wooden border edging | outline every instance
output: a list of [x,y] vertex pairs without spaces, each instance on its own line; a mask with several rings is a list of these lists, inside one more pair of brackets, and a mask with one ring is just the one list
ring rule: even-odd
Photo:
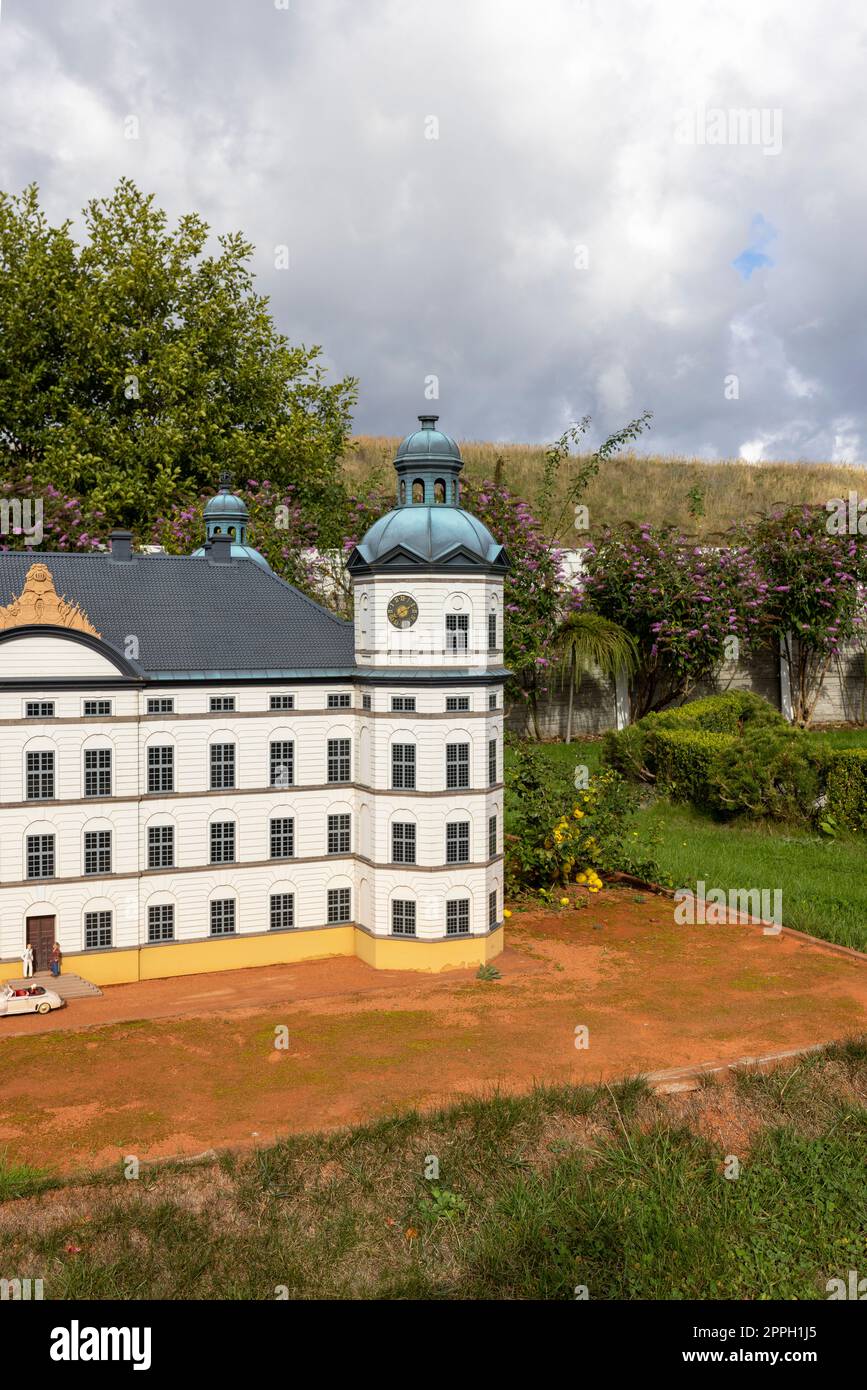
[[785,1060],[801,1057],[823,1050],[832,1043],[820,1043],[753,1056],[744,1056],[728,1062],[722,1061],[704,1062],[644,1073],[644,1079],[653,1086],[669,1081],[689,1081],[701,1076],[735,1071],[749,1067],[764,1068]]

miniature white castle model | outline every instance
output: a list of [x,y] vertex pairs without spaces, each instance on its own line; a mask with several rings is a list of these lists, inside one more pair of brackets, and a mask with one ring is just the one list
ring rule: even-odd
[[428,415],[397,450],[397,506],[373,526],[348,559],[356,599],[354,629],[275,576],[247,540],[247,508],[225,481],[206,509],[207,542],[195,555],[136,554],[127,532],[113,532],[111,554],[1,554],[0,578],[0,979],[17,975],[28,942],[41,970],[56,939],[68,970],[102,984],[352,953],[377,967],[433,970],[484,963],[502,950],[502,870],[503,578],[508,558],[484,526],[460,507],[460,451]]

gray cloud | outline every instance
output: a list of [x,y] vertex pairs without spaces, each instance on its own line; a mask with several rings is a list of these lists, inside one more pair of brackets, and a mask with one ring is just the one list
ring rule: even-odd
[[[5,0],[0,23],[0,185],[11,190],[37,179],[52,217],[66,217],[128,173],[174,216],[194,207],[219,231],[241,228],[257,243],[257,272],[281,328],[295,341],[322,342],[333,371],[361,377],[358,432],[402,433],[425,405],[424,379],[438,376],[442,424],[464,438],[547,440],[586,412],[605,430],[650,407],[656,418],[645,448],[715,456],[864,460],[867,430],[863,383],[867,291],[860,270],[865,224],[865,110],[861,95],[867,19],[857,0],[841,0],[832,15],[817,3],[686,0],[587,0],[471,0],[287,0],[184,0]],[[750,245],[758,215],[777,232],[764,249],[772,261],[744,276],[733,264]],[[765,133],[729,112],[765,111]],[[289,270],[275,269],[275,246],[289,246]],[[139,121],[139,139],[124,138],[129,115]],[[774,121],[782,132],[777,153],[767,148]]]

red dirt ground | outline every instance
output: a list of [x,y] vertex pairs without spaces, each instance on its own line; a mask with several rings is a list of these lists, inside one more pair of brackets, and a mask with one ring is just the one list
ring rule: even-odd
[[[786,935],[771,938],[753,926],[677,926],[670,900],[614,889],[603,892],[581,909],[515,915],[508,925],[501,981],[480,982],[468,971],[433,976],[374,971],[352,958],[114,987],[100,999],[77,1001],[58,1014],[0,1023],[0,1149],[8,1158],[63,1172],[103,1166],[129,1153],[149,1159],[231,1145],[264,1144],[283,1134],[373,1119],[409,1106],[427,1107],[480,1090],[524,1090],[536,1082],[583,1082],[822,1043],[867,1029],[867,969],[863,964]],[[589,1048],[575,1048],[575,1028],[589,1027]],[[286,1028],[287,1048],[275,1049],[275,1028]]]

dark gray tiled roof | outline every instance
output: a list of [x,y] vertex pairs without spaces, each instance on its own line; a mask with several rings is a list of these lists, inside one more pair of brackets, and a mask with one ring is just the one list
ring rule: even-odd
[[281,672],[324,674],[355,669],[353,628],[250,559],[216,565],[204,557],[135,554],[131,562],[112,560],[107,552],[90,554],[10,551],[0,554],[0,606],[5,606],[21,593],[29,567],[40,560],[51,570],[57,594],[78,603],[106,643],[124,656],[126,637],[136,635],[139,645],[138,664],[147,676],[184,678],[221,675],[274,675]]

